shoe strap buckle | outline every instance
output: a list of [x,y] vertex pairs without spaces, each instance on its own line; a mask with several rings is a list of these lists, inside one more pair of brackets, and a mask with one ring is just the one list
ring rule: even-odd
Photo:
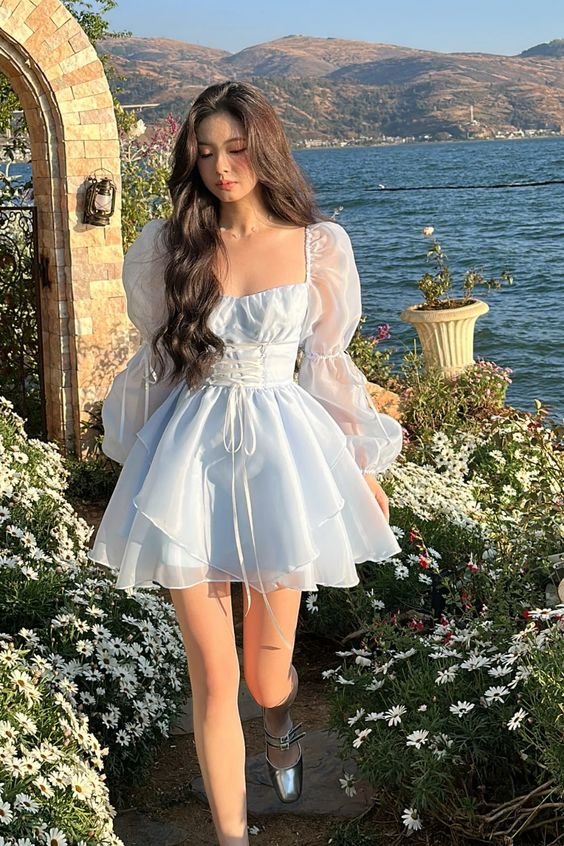
[[302,723],[298,723],[291,728],[283,737],[276,737],[265,731],[267,738],[267,743],[272,747],[286,752],[294,742],[295,743],[306,735],[306,731],[298,732],[302,725]]

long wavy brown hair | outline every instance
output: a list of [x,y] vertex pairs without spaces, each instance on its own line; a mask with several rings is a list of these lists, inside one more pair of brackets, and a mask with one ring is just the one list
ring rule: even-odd
[[211,85],[201,92],[192,104],[175,140],[171,171],[167,182],[172,202],[172,213],[163,228],[162,236],[168,259],[164,275],[168,318],[151,340],[159,379],[168,369],[158,344],[164,346],[173,366],[168,378],[184,377],[189,387],[195,387],[205,377],[214,361],[223,355],[225,345],[220,337],[208,328],[207,319],[222,294],[221,284],[213,269],[216,251],[221,250],[227,259],[227,252],[219,228],[220,201],[204,185],[197,166],[198,151],[196,130],[203,119],[217,112],[228,112],[240,121],[246,135],[248,157],[262,190],[263,201],[271,215],[300,226],[327,219],[318,209],[313,188],[293,158],[281,121],[270,102],[258,88],[243,82],[227,81]]

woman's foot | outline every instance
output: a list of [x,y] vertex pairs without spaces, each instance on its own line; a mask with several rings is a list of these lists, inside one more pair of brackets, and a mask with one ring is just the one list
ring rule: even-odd
[[293,664],[291,668],[293,674],[294,682],[291,692],[286,701],[280,705],[273,708],[263,708],[263,719],[266,741],[266,762],[272,782],[279,799],[284,802],[292,802],[298,799],[302,791],[303,762],[301,746],[298,741],[304,736],[306,732],[300,731],[301,723],[294,726],[289,714],[289,710],[296,697],[298,686],[298,676]]
[[[263,708],[263,719],[265,732],[276,738],[281,738],[289,732],[293,725],[289,710],[297,696],[298,682],[297,672],[292,664],[291,669],[293,677],[293,683],[291,691],[287,699],[279,705],[271,708]],[[279,767],[291,766],[299,760],[299,749],[294,746],[288,750],[280,750],[271,745],[267,747],[267,757],[274,766]]]

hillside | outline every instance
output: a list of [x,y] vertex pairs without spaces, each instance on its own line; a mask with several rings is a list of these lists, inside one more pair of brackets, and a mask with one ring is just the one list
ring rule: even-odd
[[547,57],[560,58],[564,57],[564,39],[556,39],[546,43],[542,43],[522,52],[519,56],[523,57],[543,56]]
[[194,97],[209,83],[230,79],[246,80],[262,88],[274,103],[294,144],[309,139],[348,139],[385,136],[482,137],[519,130],[561,130],[564,126],[564,40],[536,46],[516,57],[473,53],[441,53],[370,42],[291,35],[232,53],[166,38],[109,39],[99,43],[99,52],[109,54],[117,71],[127,79],[118,81],[120,102],[127,104],[148,102],[160,105],[143,113],[145,123],[155,122],[170,112],[182,118]]

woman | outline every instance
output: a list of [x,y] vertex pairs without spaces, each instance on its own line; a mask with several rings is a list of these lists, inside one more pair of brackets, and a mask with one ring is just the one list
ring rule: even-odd
[[[145,342],[113,384],[104,406],[104,452],[125,464],[98,531],[90,557],[118,570],[117,588],[165,586],[170,590],[187,655],[193,702],[194,733],[198,757],[220,845],[247,844],[244,739],[237,704],[240,673],[233,628],[230,582],[244,582],[246,605],[243,636],[244,674],[250,691],[263,710],[268,770],[280,801],[294,802],[301,794],[303,763],[299,729],[289,717],[298,682],[292,658],[301,593],[323,584],[346,587],[359,583],[355,562],[384,560],[401,550],[389,526],[388,500],[374,476],[389,466],[402,449],[402,429],[397,421],[376,411],[365,390],[366,379],[345,351],[361,316],[360,286],[350,240],[342,226],[318,213],[311,188],[292,157],[280,120],[263,94],[251,85],[230,81],[209,86],[195,100],[177,137],[169,183],[173,209],[169,221],[150,221],[127,252],[123,273],[129,314]],[[296,380],[293,373],[299,348],[303,353]]]

